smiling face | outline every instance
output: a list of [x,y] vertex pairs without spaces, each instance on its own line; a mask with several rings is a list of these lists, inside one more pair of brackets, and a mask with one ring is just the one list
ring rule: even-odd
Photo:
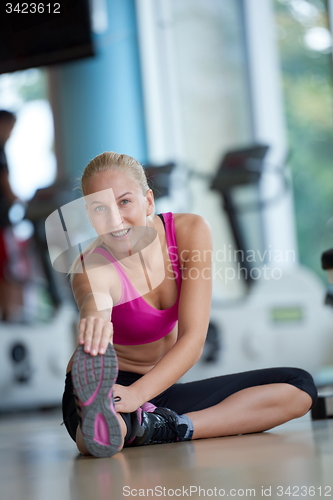
[[132,228],[138,227],[142,228],[148,226],[148,216],[152,214],[154,209],[154,201],[151,189],[144,195],[140,186],[135,179],[126,173],[118,170],[111,169],[109,170],[97,172],[87,180],[84,189],[84,193],[86,201],[86,208],[90,222],[104,243],[112,249],[121,253],[128,253],[136,243],[136,236],[141,232]]

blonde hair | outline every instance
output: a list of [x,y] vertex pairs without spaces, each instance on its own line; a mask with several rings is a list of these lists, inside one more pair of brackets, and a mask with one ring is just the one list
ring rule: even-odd
[[[145,172],[141,164],[135,159],[125,154],[120,154],[113,152],[105,152],[92,159],[84,169],[81,179],[78,179],[80,183],[80,188],[82,192],[83,196],[85,196],[87,192],[87,183],[92,176],[98,172],[112,170],[123,172],[127,174],[136,181],[138,185],[142,190],[144,197],[149,189],[150,189]],[[90,243],[74,261],[69,271],[71,283],[78,266],[83,262],[83,253],[87,256],[91,254],[95,248],[99,246],[103,243],[101,238],[98,236]],[[147,217],[152,221],[154,216],[154,210],[153,213]]]

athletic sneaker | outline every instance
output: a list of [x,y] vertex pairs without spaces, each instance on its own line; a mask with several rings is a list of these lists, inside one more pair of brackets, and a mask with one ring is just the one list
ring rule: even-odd
[[112,389],[117,377],[118,371],[117,357],[113,347],[110,343],[105,353],[106,354],[93,356],[85,352],[82,345],[78,346],[74,355],[72,370],[72,379],[78,408],[81,412],[80,425],[85,445],[90,453],[96,457],[108,457],[113,455],[121,449],[123,441],[121,429],[114,405]]
[[140,446],[152,444],[170,443],[173,442],[190,440],[193,434],[193,427],[189,418],[185,416],[180,416],[172,410],[166,408],[158,407],[151,411],[141,411],[141,427],[140,434],[131,443],[132,446]]

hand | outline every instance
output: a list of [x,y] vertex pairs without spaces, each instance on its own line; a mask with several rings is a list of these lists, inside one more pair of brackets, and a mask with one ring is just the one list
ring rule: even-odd
[[107,348],[109,343],[112,343],[113,335],[113,327],[112,323],[99,317],[89,316],[80,320],[78,324],[78,341],[80,345],[84,345],[84,351],[94,356],[98,354],[104,354]]
[[115,402],[115,408],[117,412],[129,413],[134,411],[140,407],[144,403],[140,400],[140,396],[136,390],[130,386],[126,387],[118,384],[114,384],[113,394]]

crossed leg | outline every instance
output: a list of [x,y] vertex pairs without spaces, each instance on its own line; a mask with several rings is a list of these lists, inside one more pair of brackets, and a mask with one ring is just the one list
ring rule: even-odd
[[[174,385],[151,401],[155,405],[169,408],[179,414],[185,414],[193,421],[194,431],[192,439],[208,438],[250,433],[265,431],[288,421],[302,416],[307,413],[316,399],[316,390],[311,375],[303,370],[295,368],[271,368],[222,376],[195,382]],[[76,440],[80,453],[87,453],[80,429],[77,429]],[[122,417],[118,415],[123,437],[127,434],[127,427]]]
[[[277,383],[247,388],[231,395],[219,403],[209,408],[188,413],[187,416],[192,420],[194,427],[194,433],[192,439],[208,438],[250,433],[261,432],[282,424],[292,419],[300,417],[308,412],[312,404],[312,399],[309,394],[294,386],[286,383]],[[81,431],[78,425],[76,437],[77,447],[82,454],[89,454],[84,442]],[[127,429],[123,419],[118,413],[118,417],[122,432],[124,439]]]
[[243,389],[236,393],[231,395],[216,405],[209,408],[198,411],[187,413],[188,417],[192,420],[194,427],[194,433],[192,439],[208,438],[259,432],[267,430],[282,424],[292,419],[300,417],[308,412],[312,404],[312,399],[309,394],[294,386],[286,383],[276,383]]

